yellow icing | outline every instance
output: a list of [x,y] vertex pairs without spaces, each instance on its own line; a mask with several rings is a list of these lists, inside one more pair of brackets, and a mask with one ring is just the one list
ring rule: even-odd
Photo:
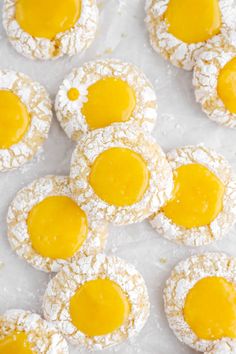
[[91,168],[91,172],[89,177],[89,181],[96,194],[103,200],[108,203],[117,206],[126,206],[131,205],[140,201],[144,195],[149,185],[149,172],[146,163],[140,155],[130,149],[124,148],[110,148],[99,155],[94,162]]
[[31,119],[26,107],[21,101],[19,97],[10,91],[6,90],[0,90],[0,149],[8,149],[13,145],[18,143],[22,139],[26,132],[29,126]]
[[77,329],[89,336],[99,336],[111,333],[123,325],[129,316],[130,306],[128,298],[118,284],[108,279],[95,279],[97,280],[88,281],[77,290],[75,294],[71,299],[70,304],[70,313],[72,322]]
[[220,33],[221,25],[221,13],[218,0],[170,0],[166,11],[165,16],[168,26],[168,31],[172,34],[177,38],[188,44],[201,42],[205,41],[209,39],[215,35]]
[[22,332],[16,332],[16,331],[7,336],[3,337],[3,339],[0,339],[0,354],[37,354],[31,348],[31,346],[27,338],[27,337],[26,333]]
[[186,228],[198,227],[210,224],[218,215],[221,211],[223,207],[223,198],[225,189],[223,183],[219,180],[217,176],[204,166],[200,164],[188,164],[177,168],[174,172],[174,189],[172,198],[163,209],[164,214],[176,224]]
[[88,230],[87,221],[87,217],[80,207],[70,198],[65,196],[52,196],[46,198],[42,201],[33,207],[28,216],[27,223],[32,246],[40,255],[54,259],[67,259],[73,256],[80,248],[86,239]]
[[228,62],[220,71],[218,78],[218,84],[217,88],[218,94],[227,109],[232,113],[236,114],[236,58],[234,58]]
[[206,277],[197,282],[195,286],[190,290],[186,298],[184,309],[184,316],[185,320],[193,331],[200,339],[215,340],[225,337],[236,338],[236,289],[234,284],[221,277]]
[[67,94],[69,99],[69,100],[74,101],[75,101],[79,98],[80,94],[78,90],[79,89],[73,88],[71,88],[68,92]]
[[45,38],[52,40],[59,33],[64,32],[71,29],[76,24],[80,17],[81,11],[81,0],[16,0],[16,11],[15,13],[16,19],[21,28],[32,36],[34,37]]
[[113,123],[118,122],[125,122],[130,119],[136,104],[136,99],[134,90],[130,87],[128,83],[120,79],[112,77],[108,77],[98,81],[92,85],[88,89],[88,101],[83,105],[82,109],[82,113],[86,119],[87,123],[91,129],[95,129],[105,127]]

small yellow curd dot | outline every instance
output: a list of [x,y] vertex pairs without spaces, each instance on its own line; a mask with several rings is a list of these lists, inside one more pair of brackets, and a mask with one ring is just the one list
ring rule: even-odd
[[175,37],[188,44],[202,42],[207,40],[211,38],[215,35],[220,33],[221,25],[221,13],[218,0],[170,0],[166,11],[165,16],[168,26],[168,32],[174,35]]
[[15,7],[16,7],[15,12],[16,19],[19,25],[23,30],[31,35],[31,36],[41,38],[54,39],[57,34],[64,32],[74,27],[74,26],[79,19],[81,14],[81,0],[21,0],[17,0]]
[[146,163],[140,155],[130,149],[124,148],[112,148],[105,151],[98,156],[91,167],[91,172],[89,177],[89,181],[96,194],[103,200],[111,205],[120,206],[128,206],[136,203],[140,201],[144,195],[149,185],[149,172]]
[[113,332],[122,326],[128,318],[130,310],[130,306],[128,298],[119,285],[108,279],[98,279],[89,281],[80,287],[70,301],[70,313],[72,322],[77,329],[89,336],[99,336],[108,334]]
[[23,137],[27,131],[31,120],[31,118],[26,107],[22,102],[19,97],[10,91],[6,90],[0,90],[0,149],[8,149],[13,145],[18,143]]
[[69,100],[74,101],[75,101],[79,98],[80,94],[77,88],[72,88],[68,91],[67,95],[69,99]]
[[225,106],[231,113],[236,114],[236,58],[234,58],[226,64],[220,71],[218,78],[218,83],[217,88],[218,94]]
[[54,259],[67,259],[73,256],[80,248],[86,239],[88,231],[87,219],[86,215],[83,211],[71,198],[63,196],[52,196],[46,198],[42,201],[33,207],[28,216],[27,223],[32,246],[36,252],[45,257],[48,257]]
[[172,199],[167,203],[163,209],[164,214],[176,224],[183,227],[188,228],[198,227],[208,225],[216,218],[223,208],[223,200],[225,188],[222,182],[206,167],[200,164],[188,164],[177,168],[174,172],[174,190]]
[[9,335],[2,338],[4,339],[0,339],[0,354],[36,354],[36,352],[31,349],[31,345],[28,340],[27,337],[26,333],[22,332],[14,332]]
[[206,277],[197,282],[187,295],[184,307],[184,316],[185,320],[198,338],[208,340],[217,340],[225,337],[236,338],[236,288],[234,284],[221,277]]
[[116,122],[126,122],[130,119],[133,112],[135,108],[136,102],[136,98],[134,90],[130,87],[128,83],[120,79],[112,77],[108,77],[98,81],[92,85],[88,89],[88,100],[84,104],[82,108],[82,112],[90,128],[93,129],[102,128],[110,125]]

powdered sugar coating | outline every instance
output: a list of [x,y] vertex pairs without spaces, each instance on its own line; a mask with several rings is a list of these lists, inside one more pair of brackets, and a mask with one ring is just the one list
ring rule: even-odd
[[22,331],[26,333],[28,341],[30,342],[35,353],[42,354],[68,354],[69,352],[67,344],[65,340],[62,336],[56,329],[53,325],[42,319],[38,314],[34,314],[28,311],[20,310],[9,310],[4,314],[0,316],[0,340],[9,335],[15,331]]
[[[72,156],[71,171],[71,183],[73,192],[78,202],[82,204],[87,213],[116,224],[123,225],[142,221],[162,206],[170,196],[173,188],[172,172],[170,167],[162,150],[152,137],[144,134],[140,129],[135,129],[129,125],[115,124],[106,128],[92,131],[82,137]],[[108,204],[97,196],[89,183],[89,178],[91,167],[97,156],[106,150],[113,147],[127,148],[132,150],[141,155],[146,163],[150,174],[149,185],[141,201],[130,206],[118,207]]]
[[[144,280],[134,267],[117,257],[100,254],[99,255],[82,258],[76,262],[67,265],[50,281],[44,297],[43,306],[45,317],[57,326],[60,332],[72,343],[76,345],[82,345],[91,350],[101,350],[121,342],[138,334],[145,324],[148,318],[150,307],[148,295]],[[109,334],[100,336],[89,337],[82,333],[73,325],[70,314],[70,300],[80,286],[87,282],[98,278],[109,279],[118,284],[126,294],[130,303],[130,312],[127,320],[120,328]]]
[[[33,207],[46,198],[50,196],[66,196],[75,201],[70,189],[69,178],[60,176],[48,176],[36,180],[26,187],[19,191],[9,208],[7,217],[8,231],[8,235],[9,241],[14,251],[21,257],[37,269],[47,272],[57,272],[62,269],[64,265],[81,257],[96,254],[102,252],[105,247],[108,234],[107,224],[103,221],[99,221],[86,214],[88,223],[88,233],[85,241],[77,253],[71,258],[66,260],[60,259],[53,259],[48,257],[44,257],[35,251],[32,245],[30,235],[28,232],[27,219],[29,213]],[[83,210],[83,206],[79,205],[82,210]]]
[[0,173],[8,170],[17,168],[33,158],[47,137],[50,127],[52,117],[51,102],[46,90],[38,83],[33,81],[26,75],[12,71],[6,70],[0,70],[0,90],[8,90],[18,96],[25,105],[31,117],[31,121],[28,129],[21,141],[7,149],[0,149]]
[[201,164],[208,168],[212,172],[221,180],[225,187],[225,191],[223,201],[223,209],[213,221],[208,225],[200,227],[196,227],[189,229],[179,226],[174,223],[160,210],[151,216],[150,221],[154,229],[160,234],[166,238],[177,243],[189,246],[200,246],[208,244],[220,239],[229,232],[236,220],[236,179],[228,162],[220,155],[214,151],[207,148],[203,145],[191,146],[192,145],[170,151],[167,155],[167,158],[173,170],[174,170],[183,165],[194,163]]
[[[132,64],[126,63],[116,59],[108,59],[106,60],[99,60],[86,63],[81,68],[75,68],[64,80],[59,89],[56,99],[55,108],[59,122],[69,138],[78,141],[81,135],[91,130],[88,125],[81,111],[84,103],[88,101],[88,88],[98,81],[107,77],[113,77],[118,78],[128,83],[129,86],[133,88],[136,98],[136,105],[128,122],[130,124],[135,124],[146,131],[151,131],[155,123],[157,115],[156,110],[157,109],[156,96],[155,92],[151,84],[144,74],[137,67]],[[72,88],[77,88],[80,94],[78,99],[72,102],[68,97],[68,91]]]
[[96,0],[82,0],[81,7],[81,14],[79,19],[75,25],[70,29],[64,32],[58,33],[53,40],[43,38],[33,37],[22,29],[16,19],[15,12],[16,0],[4,0],[3,13],[3,24],[7,33],[10,42],[19,53],[31,59],[37,59],[44,60],[57,58],[66,55],[70,56],[81,53],[89,47],[93,40],[96,34],[99,14],[96,2]]
[[221,69],[232,59],[236,57],[236,47],[223,45],[219,46],[208,46],[206,49],[199,57],[194,68],[193,83],[195,89],[195,93],[196,101],[200,103],[204,112],[206,113],[208,117],[219,124],[227,126],[231,128],[236,128],[236,114],[231,113],[225,106],[218,94],[217,88],[218,82],[218,77]]
[[203,353],[206,354],[236,354],[236,341],[235,339],[231,339],[228,338],[224,339],[223,339],[214,345],[210,351]]
[[[195,285],[198,281],[206,277],[222,277],[235,284],[236,286],[236,259],[223,253],[204,253],[206,254],[196,255],[191,257],[181,262],[175,267],[166,283],[166,286],[164,290],[164,302],[165,310],[170,327],[174,332],[178,339],[198,351],[203,352],[211,351],[213,346],[220,346],[221,340],[204,340],[197,337],[184,319],[183,311],[187,294]],[[227,352],[221,352],[226,354]]]
[[182,68],[186,70],[192,70],[194,66],[196,59],[204,48],[207,42],[213,44],[218,42],[220,36],[228,43],[233,41],[235,44],[234,15],[232,9],[233,0],[219,0],[219,4],[221,12],[222,18],[221,33],[204,42],[188,44],[175,37],[175,36],[168,32],[168,25],[165,19],[165,14],[170,0],[146,0],[146,14],[147,12],[146,22],[149,32],[151,44],[155,51],[161,54],[166,59],[170,61],[174,65]]

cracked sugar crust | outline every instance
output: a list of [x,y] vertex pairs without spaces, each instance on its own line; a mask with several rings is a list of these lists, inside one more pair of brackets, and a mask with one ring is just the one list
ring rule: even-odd
[[[112,77],[119,78],[128,83],[130,87],[132,87],[136,96],[136,106],[127,124],[135,124],[146,131],[150,131],[153,129],[157,116],[157,105],[155,92],[151,84],[145,75],[141,71],[141,70],[132,64],[126,63],[116,59],[110,59],[106,60],[100,60],[88,62],[79,68],[75,68],[64,80],[59,89],[56,99],[55,108],[59,122],[69,138],[78,141],[82,134],[91,130],[88,125],[85,118],[82,113],[83,104],[88,101],[88,88],[96,82],[106,77]],[[79,98],[75,101],[69,100],[67,93],[72,88],[77,88],[80,94]]]
[[7,149],[0,149],[0,172],[4,172],[11,169],[15,169],[24,164],[36,154],[46,138],[47,138],[50,127],[52,117],[51,102],[48,94],[44,88],[38,83],[33,81],[27,76],[21,73],[7,70],[0,70],[0,90],[8,90],[18,96],[25,105],[31,117],[31,122],[27,131],[21,141]]
[[168,32],[168,26],[165,19],[165,14],[170,0],[146,0],[146,11],[147,15],[145,20],[149,33],[151,44],[154,50],[168,60],[174,65],[182,68],[186,70],[192,70],[194,66],[196,59],[202,51],[207,43],[214,44],[223,39],[227,43],[236,44],[235,37],[235,23],[234,25],[235,12],[232,8],[233,4],[233,0],[219,0],[219,4],[222,16],[222,20],[221,33],[204,42],[195,43],[189,44],[182,41]]
[[[45,318],[46,318],[56,325],[59,330],[72,344],[85,346],[88,350],[100,350],[120,343],[138,334],[145,324],[149,316],[150,306],[147,290],[143,277],[139,274],[135,267],[116,257],[99,254],[99,255],[82,258],[76,262],[67,265],[50,281],[44,297],[43,306]],[[88,337],[77,329],[73,324],[70,315],[70,300],[80,286],[87,282],[98,278],[109,279],[118,284],[127,295],[131,306],[129,316],[125,323],[120,328],[109,334],[100,336]]]
[[15,331],[22,331],[26,333],[28,341],[30,342],[34,351],[39,354],[69,354],[68,346],[65,340],[62,336],[56,329],[53,325],[42,319],[38,314],[34,314],[28,311],[20,310],[9,310],[0,316],[0,340],[9,335]]
[[[140,222],[157,210],[170,198],[173,187],[173,178],[171,168],[167,161],[163,151],[151,136],[146,135],[139,129],[135,129],[129,125],[115,124],[106,128],[97,130],[90,132],[82,137],[72,156],[71,171],[71,184],[73,192],[78,203],[82,204],[87,213],[100,219],[104,219],[115,224],[122,225]],[[130,206],[120,207],[108,204],[97,196],[89,183],[89,178],[91,167],[97,156],[106,150],[114,147],[127,148],[132,150],[141,155],[146,163],[150,174],[149,186],[141,201]]]
[[236,340],[234,339],[227,338],[223,339],[214,345],[213,345],[212,349],[204,353],[205,354],[236,354]]
[[75,26],[69,30],[57,34],[53,40],[45,38],[40,38],[32,36],[21,28],[18,23],[15,16],[15,10],[16,0],[4,0],[3,11],[3,24],[7,33],[9,40],[18,53],[19,53],[30,59],[36,59],[45,60],[57,58],[65,55],[72,56],[76,54],[81,53],[87,49],[94,39],[97,29],[99,14],[98,8],[95,0],[82,0],[82,4],[81,15]]
[[164,303],[166,315],[171,329],[172,329],[179,340],[194,349],[201,352],[208,352],[211,354],[235,353],[233,352],[217,352],[211,351],[214,345],[217,348],[223,347],[225,339],[211,341],[198,338],[185,321],[183,311],[187,294],[195,285],[198,281],[206,277],[222,277],[235,284],[236,286],[236,258],[227,255],[223,253],[206,253],[191,257],[179,263],[173,270],[170,277],[167,281],[164,291]]
[[[21,258],[25,260],[37,269],[47,272],[57,272],[62,269],[64,265],[77,259],[84,256],[96,254],[101,252],[105,249],[108,233],[107,223],[103,221],[98,221],[92,217],[87,215],[88,223],[88,234],[85,241],[77,253],[71,258],[66,260],[60,259],[53,259],[48,257],[44,257],[38,253],[33,248],[28,231],[27,222],[28,215],[32,208],[47,197],[59,195],[69,197],[74,200],[75,200],[69,186],[69,178],[60,176],[48,176],[36,180],[26,187],[19,191],[9,207],[7,218],[8,230],[8,238],[12,248],[17,254]],[[84,208],[79,204],[82,210]]]
[[210,119],[222,125],[232,128],[236,128],[236,114],[231,113],[225,106],[218,94],[217,89],[219,72],[230,60],[236,57],[236,47],[228,46],[221,42],[221,45],[213,46],[207,46],[205,51],[199,56],[194,69],[193,80],[193,84],[195,92],[196,101],[201,104],[202,109]]
[[150,222],[154,229],[161,235],[171,241],[188,246],[201,246],[206,245],[220,239],[229,232],[235,223],[236,217],[236,179],[229,164],[225,159],[225,158],[214,151],[207,148],[203,145],[199,145],[195,146],[187,146],[172,151],[167,154],[167,158],[173,170],[174,170],[183,165],[194,163],[202,164],[217,176],[223,183],[225,187],[225,192],[223,202],[223,209],[215,219],[208,225],[200,227],[196,227],[189,229],[179,226],[174,223],[160,210],[152,215],[150,218]]

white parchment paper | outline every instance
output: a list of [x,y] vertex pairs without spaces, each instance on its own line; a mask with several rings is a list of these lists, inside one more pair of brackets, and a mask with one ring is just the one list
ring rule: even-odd
[[[151,49],[144,23],[144,0],[101,0],[99,4],[100,10],[100,24],[96,40],[90,49],[81,57],[66,58],[49,62],[33,62],[18,55],[8,42],[0,20],[0,67],[24,72],[42,83],[48,90],[53,101],[59,85],[64,77],[72,68],[92,59],[110,57],[114,57],[135,63],[145,72],[155,87],[159,103],[158,120],[153,134],[166,151],[177,146],[202,142],[226,156],[236,171],[236,132],[219,126],[207,119],[195,101],[191,84],[192,74],[175,68],[166,62]],[[123,354],[189,354],[194,352],[178,341],[169,328],[163,310],[162,292],[165,281],[174,265],[182,259],[194,253],[210,250],[224,251],[236,256],[236,228],[223,240],[210,247],[199,249],[189,249],[175,245],[163,239],[154,232],[148,222],[121,228],[110,227],[110,236],[107,250],[107,254],[115,254],[134,264],[143,275],[148,287],[151,304],[151,316],[146,326],[136,339],[104,352]],[[40,154],[31,162],[15,172],[0,174],[0,261],[4,263],[0,267],[0,313],[11,308],[21,308],[42,313],[41,308],[42,296],[49,280],[49,276],[34,269],[18,258],[11,250],[6,237],[6,216],[8,205],[18,190],[36,178],[48,174],[68,174],[71,154],[74,146],[61,129],[55,117],[48,138]],[[87,353],[81,348],[71,348],[71,353]],[[2,11],[2,0],[0,0],[0,14]]]

